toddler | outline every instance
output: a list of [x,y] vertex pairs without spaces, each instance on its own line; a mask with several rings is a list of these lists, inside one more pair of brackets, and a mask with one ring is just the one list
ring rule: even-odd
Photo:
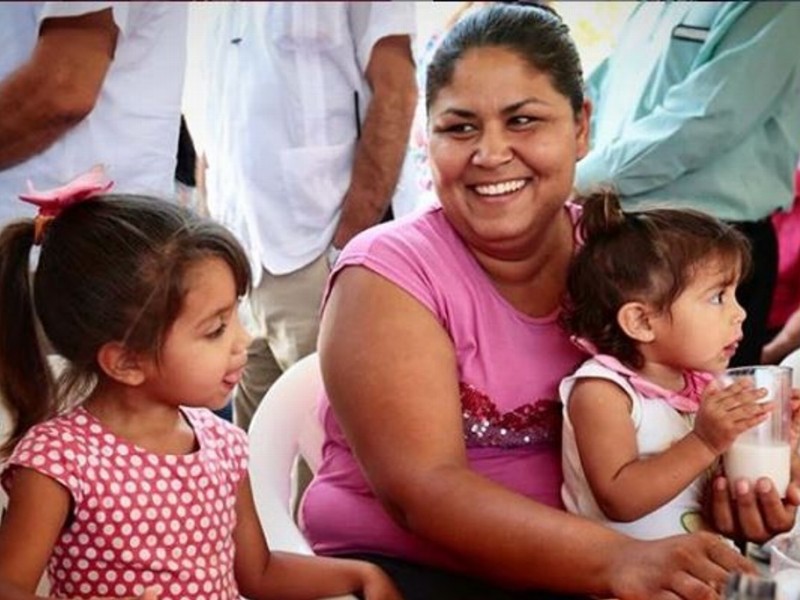
[[593,355],[559,386],[564,412],[562,457],[565,481],[561,494],[568,510],[602,521],[615,529],[641,539],[656,539],[702,528],[701,501],[706,475],[739,434],[764,420],[772,405],[757,402],[766,392],[742,381],[723,388],[713,378],[725,370],[741,339],[745,312],[735,299],[736,286],[749,265],[748,243],[736,229],[702,213],[686,210],[659,209],[623,214],[617,197],[610,193],[600,193],[585,199],[579,230],[585,242],[575,257],[568,276],[568,305],[561,319],[575,341]]

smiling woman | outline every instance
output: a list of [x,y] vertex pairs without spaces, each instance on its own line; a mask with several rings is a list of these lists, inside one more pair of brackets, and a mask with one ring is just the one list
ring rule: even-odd
[[561,407],[557,400],[557,385],[583,358],[558,325],[569,263],[576,249],[576,223],[581,210],[569,201],[576,161],[586,153],[588,108],[583,99],[580,63],[566,26],[550,11],[528,6],[494,5],[475,11],[456,24],[441,42],[428,71],[426,95],[434,185],[440,205],[422,213],[368,230],[346,245],[332,273],[323,311],[319,348],[326,393],[322,408],[327,439],[322,464],[300,507],[306,533],[317,553],[360,557],[379,564],[392,576],[406,599],[544,599],[576,594],[637,598],[705,598],[733,570],[751,566],[712,535],[696,534],[655,542],[639,542],[564,511],[561,501]]
[[[435,186],[443,209],[449,221],[481,260],[492,257],[491,243],[503,244],[505,257],[510,250],[518,252],[520,258],[531,258],[532,248],[540,246],[543,230],[556,223],[561,236],[550,238],[551,248],[558,259],[552,266],[559,269],[571,255],[571,245],[562,241],[571,238],[571,224],[563,205],[571,190],[575,161],[586,153],[588,128],[585,108],[579,104],[576,112],[564,96],[551,85],[551,76],[537,69],[516,52],[501,46],[469,50],[461,57],[448,85],[441,86],[442,70],[434,63],[429,79],[431,88],[441,87],[434,102],[428,102],[430,129],[429,150]],[[551,306],[541,306],[540,315],[548,314],[558,305],[556,300]]]

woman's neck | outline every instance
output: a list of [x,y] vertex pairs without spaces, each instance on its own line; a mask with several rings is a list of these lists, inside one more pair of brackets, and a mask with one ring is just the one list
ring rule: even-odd
[[568,211],[564,209],[554,221],[543,231],[543,235],[533,240],[526,252],[520,252],[518,256],[505,256],[473,249],[476,258],[499,292],[509,303],[522,313],[532,317],[542,317],[552,314],[560,305],[566,286],[567,272],[574,248],[573,225]]

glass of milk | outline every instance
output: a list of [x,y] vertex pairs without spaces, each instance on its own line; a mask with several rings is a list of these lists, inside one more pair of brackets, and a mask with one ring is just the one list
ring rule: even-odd
[[767,389],[767,394],[760,402],[774,402],[775,405],[767,420],[752,428],[741,433],[723,457],[723,464],[726,475],[731,483],[739,479],[748,479],[753,485],[758,478],[767,477],[771,479],[776,489],[781,495],[785,495],[790,479],[790,444],[789,439],[791,419],[791,400],[792,371],[790,367],[769,365],[732,368],[726,371],[720,378],[723,385],[729,385],[741,378],[749,378],[757,388]]

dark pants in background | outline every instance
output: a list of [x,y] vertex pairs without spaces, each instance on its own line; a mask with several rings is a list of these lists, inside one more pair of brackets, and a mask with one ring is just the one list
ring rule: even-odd
[[769,339],[767,324],[774,290],[778,274],[778,247],[776,235],[769,218],[756,222],[739,222],[731,223],[750,240],[752,251],[752,266],[749,276],[740,283],[737,292],[737,300],[746,311],[747,316],[743,326],[743,339],[730,363],[730,367],[760,364],[761,349]]
[[393,581],[399,590],[404,600],[588,600],[587,596],[568,596],[536,591],[514,591],[501,589],[486,582],[463,575],[376,554],[357,553],[342,556],[342,558],[351,558],[370,562],[382,568]]

